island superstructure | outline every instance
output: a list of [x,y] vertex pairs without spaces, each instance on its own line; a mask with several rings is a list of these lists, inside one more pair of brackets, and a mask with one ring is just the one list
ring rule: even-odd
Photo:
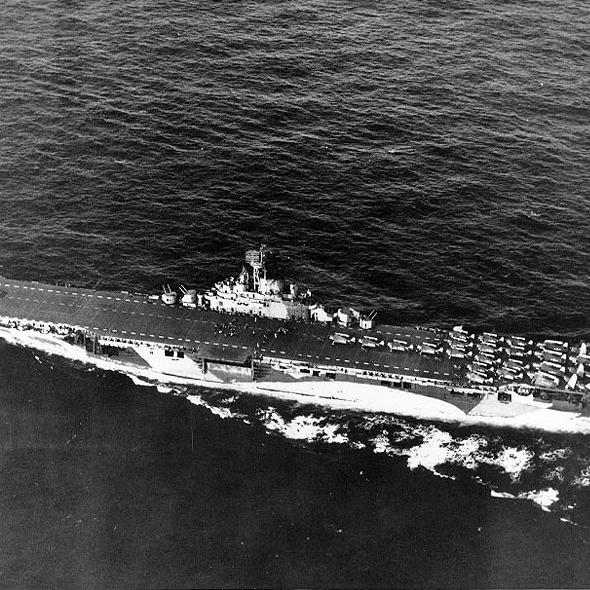
[[590,384],[585,368],[590,362],[587,345],[559,340],[534,341],[530,338],[489,333],[475,334],[459,326],[448,329],[378,325],[375,312],[364,314],[347,307],[330,310],[314,301],[310,291],[268,275],[266,247],[247,251],[240,275],[220,281],[203,294],[181,285],[176,290],[166,284],[158,296],[77,288],[0,278],[0,330],[35,339],[59,341],[65,351],[69,347],[83,353],[89,363],[103,358],[124,369],[149,369],[164,380],[177,378],[204,384],[253,384],[262,390],[289,391],[289,383],[354,383],[358,397],[363,395],[363,385],[378,385],[389,403],[400,390],[445,401],[467,413],[491,412],[497,415],[513,415],[537,406],[586,413]]

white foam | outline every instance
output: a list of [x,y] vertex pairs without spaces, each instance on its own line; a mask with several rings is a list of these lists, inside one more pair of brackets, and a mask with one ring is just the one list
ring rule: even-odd
[[412,447],[407,453],[408,457],[407,462],[409,468],[413,470],[420,466],[424,467],[436,473],[435,467],[448,461],[449,457],[449,453],[448,444],[453,441],[450,434],[439,430],[433,427],[427,435],[426,435],[422,444]]
[[[545,512],[550,512],[550,507],[554,504],[559,501],[559,491],[553,488],[547,488],[539,490],[535,490],[527,492],[523,492],[516,495],[506,492],[499,492],[495,490],[490,490],[490,495],[497,498],[517,500],[528,500],[533,502],[542,508]],[[566,522],[572,522],[566,519],[565,519]]]
[[489,494],[493,497],[507,499],[512,499],[516,500],[517,496],[507,492],[499,492],[495,490],[491,490]]
[[454,462],[468,469],[473,470],[477,469],[480,463],[484,462],[488,457],[485,451],[487,444],[487,440],[476,435],[472,435],[455,443],[452,458]]
[[384,432],[370,439],[371,444],[372,443],[374,452],[376,453],[393,455],[394,454],[400,454],[399,450],[392,446],[390,442],[386,432]]
[[202,396],[198,395],[187,395],[187,400],[194,405],[204,407],[207,409],[213,414],[223,419],[243,419],[244,417],[241,413],[233,412],[230,408],[224,407],[215,406],[206,401]]
[[320,441],[335,444],[344,444],[348,442],[348,437],[340,431],[342,428],[335,424],[326,423],[325,419],[318,418],[310,415],[303,415],[297,416],[288,422],[272,408],[269,409],[259,412],[259,417],[267,429],[278,432],[290,439],[299,440],[305,440],[309,442],[315,442]]
[[[518,481],[522,473],[529,468],[533,453],[526,449],[513,447],[503,447],[497,452],[488,449],[488,442],[486,438],[474,434],[465,438],[453,439],[451,434],[432,425],[426,426],[418,425],[411,430],[411,436],[422,436],[422,442],[409,448],[396,449],[392,447],[385,433],[373,439],[376,452],[385,452],[398,455],[407,456],[407,464],[410,469],[422,467],[439,476],[450,477],[440,473],[437,468],[441,465],[448,464],[457,465],[474,471],[482,464],[494,465],[502,468],[514,482]],[[408,428],[403,428],[393,435],[397,441],[407,441],[409,437]]]
[[223,419],[234,418],[238,416],[233,413],[230,409],[221,407],[213,406],[207,403],[201,404],[206,407],[212,413]]
[[522,493],[518,495],[519,498],[531,500],[541,507],[545,511],[550,512],[549,508],[559,500],[559,491],[553,488],[547,488],[545,489]]
[[504,470],[511,478],[515,482],[519,480],[522,473],[529,468],[531,459],[534,457],[533,453],[527,449],[512,447],[503,447],[500,452],[493,461],[493,463],[503,468]]

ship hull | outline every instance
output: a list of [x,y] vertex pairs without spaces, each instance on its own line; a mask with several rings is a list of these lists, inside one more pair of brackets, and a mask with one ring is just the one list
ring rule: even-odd
[[138,358],[150,358],[150,363],[138,363],[130,356],[107,357],[89,352],[83,347],[67,342],[62,336],[12,328],[0,327],[0,338],[12,344],[40,350],[50,355],[56,355],[107,370],[121,372],[143,383],[177,386],[193,386],[235,392],[246,395],[263,396],[272,399],[294,400],[300,403],[341,410],[387,413],[424,419],[469,424],[483,424],[590,433],[590,420],[577,412],[563,412],[551,408],[551,404],[533,401],[529,396],[520,401],[504,404],[491,397],[471,403],[466,407],[460,408],[447,394],[402,390],[365,381],[354,381],[346,379],[325,381],[306,378],[299,380],[272,380],[277,375],[268,374],[266,379],[256,382],[236,379],[222,380],[216,375],[202,372],[195,361],[190,373],[185,372],[186,366],[171,363],[143,351],[137,354]]
[[[323,405],[455,420],[511,420],[553,410],[553,403],[560,402],[561,421],[581,416],[584,404],[568,402],[569,394],[549,392],[553,397],[529,387],[523,396],[516,387],[508,395],[502,387],[470,384],[461,381],[464,368],[449,356],[426,354],[436,341],[443,342],[444,330],[380,326],[373,330],[371,339],[362,330],[338,328],[340,341],[334,340],[335,326],[298,322],[287,322],[270,318],[223,314],[206,309],[167,305],[144,295],[55,286],[41,283],[0,279],[0,336],[11,342],[40,349],[107,369],[120,371],[155,382],[188,384],[291,398]],[[388,350],[384,342],[407,342],[408,351]]]

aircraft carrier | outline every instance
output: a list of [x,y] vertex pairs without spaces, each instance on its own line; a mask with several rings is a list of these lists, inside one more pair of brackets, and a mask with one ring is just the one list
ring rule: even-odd
[[247,252],[240,276],[225,279],[203,294],[180,285],[177,290],[165,284],[160,293],[151,295],[97,290],[0,278],[0,330],[55,341],[82,352],[89,362],[103,358],[123,368],[149,369],[165,379],[178,378],[201,383],[269,385],[279,391],[289,383],[353,383],[379,386],[389,402],[400,390],[445,401],[467,413],[489,412],[493,415],[511,415],[534,408],[550,408],[587,414],[590,380],[584,369],[590,360],[586,344],[556,340],[534,341],[526,337],[490,333],[474,334],[460,326],[447,329],[378,325],[375,313],[363,314],[349,308],[330,310],[314,301],[309,291],[301,292],[298,286],[267,276],[267,249],[263,246]]

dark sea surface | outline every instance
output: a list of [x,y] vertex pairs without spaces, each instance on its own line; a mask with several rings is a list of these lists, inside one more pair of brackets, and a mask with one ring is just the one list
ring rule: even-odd
[[[378,310],[381,320],[401,324],[454,325],[577,339],[590,338],[590,4],[578,0],[399,2],[328,0],[258,2],[3,0],[0,10],[0,275],[86,286],[147,291],[178,280],[203,290],[221,277],[239,272],[243,250],[264,241],[278,252],[287,277],[304,283],[324,302]],[[2,587],[353,587],[466,586],[586,587],[590,586],[590,442],[585,436],[434,424],[391,416],[342,413],[273,400],[186,389],[166,392],[133,384],[128,378],[3,344],[0,348],[0,579]]]

